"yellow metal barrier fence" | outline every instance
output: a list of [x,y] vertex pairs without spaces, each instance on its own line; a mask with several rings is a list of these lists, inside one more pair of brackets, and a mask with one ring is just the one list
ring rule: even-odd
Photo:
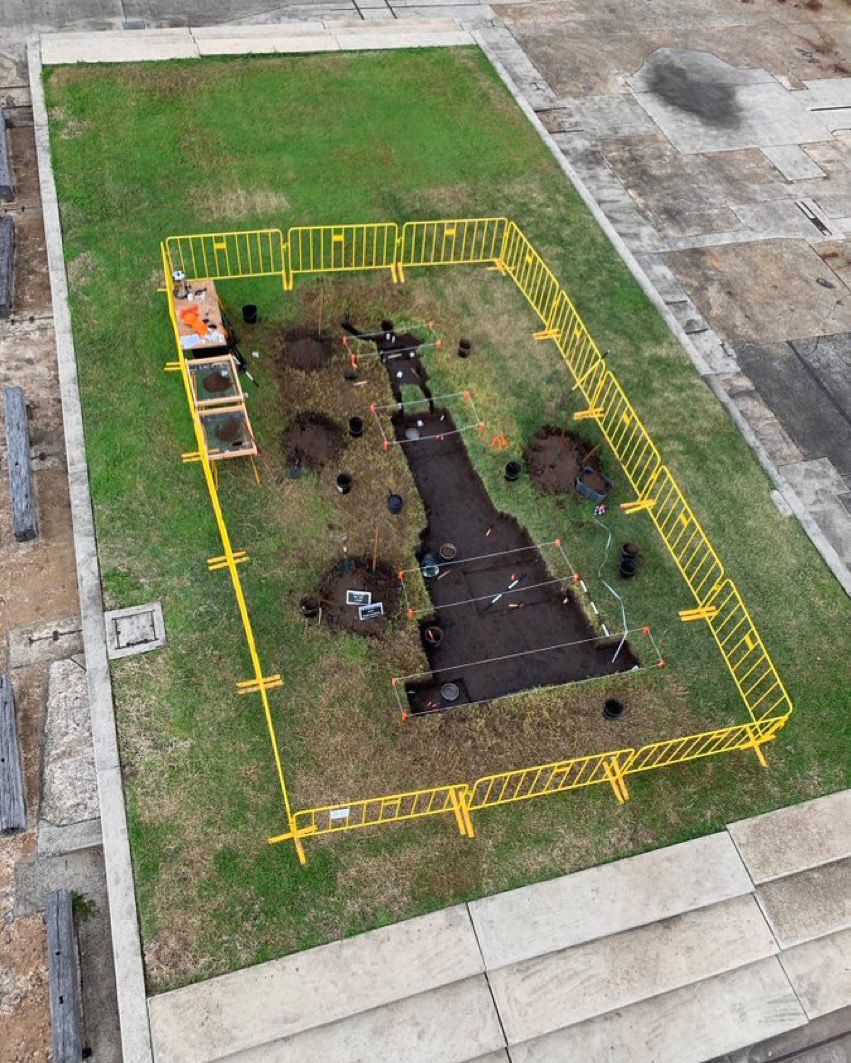
[[348,225],[303,226],[289,228],[287,240],[289,264],[287,287],[292,288],[294,275],[314,273],[377,270],[389,269],[394,280],[398,279],[396,265],[397,260],[398,226],[394,223],[364,223]]
[[280,229],[171,236],[165,241],[166,270],[166,283],[176,270],[181,270],[188,279],[208,279],[213,280],[274,275],[285,277],[286,260],[283,233]]
[[168,298],[179,362],[193,421],[199,451],[184,458],[201,461],[223,546],[223,564],[230,572],[254,669],[254,679],[238,685],[242,692],[260,692],[273,749],[289,830],[269,841],[293,840],[301,863],[306,859],[300,839],[377,825],[452,814],[462,836],[473,837],[472,812],[607,782],[620,802],[630,799],[625,780],[629,775],[736,750],[753,750],[764,765],[762,748],[787,722],[793,705],[735,584],[726,575],[720,559],[616,377],[611,372],[571,300],[538,252],[516,224],[502,217],[408,222],[399,230],[395,223],[291,227],[285,245],[280,230],[170,237],[162,249],[165,275],[180,268],[191,278],[281,275],[288,290],[297,274],[388,269],[395,280],[404,280],[405,267],[490,263],[512,278],[543,324],[535,338],[555,342],[587,406],[575,416],[596,422],[637,496],[623,507],[631,513],[646,510],[699,606],[679,611],[683,620],[706,621],[752,721],[648,744],[640,748],[598,753],[487,776],[474,781],[292,812],[267,693],[281,678],[263,675],[244,597],[192,395],[188,372],[179,339],[171,289]]
[[400,270],[400,279],[404,280],[404,268],[446,265],[477,264],[496,264],[501,254],[506,231],[509,224],[506,218],[477,218],[406,222],[402,228],[399,262]]

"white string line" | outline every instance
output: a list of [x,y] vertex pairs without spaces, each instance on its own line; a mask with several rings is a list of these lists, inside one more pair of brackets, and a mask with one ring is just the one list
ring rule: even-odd
[[[395,677],[397,681],[404,681],[448,671],[458,671],[487,664],[496,663],[529,655],[586,644],[603,640],[604,636],[595,636],[590,638],[522,651],[482,660],[463,664],[455,664],[420,673],[413,673],[409,675]],[[619,636],[622,632],[616,632],[612,637]],[[623,633],[626,637],[631,632],[627,631]]]
[[432,602],[428,608],[414,610],[416,616],[425,612],[440,611],[462,605],[473,604],[480,601],[492,601],[495,605],[496,599],[534,589],[568,581],[570,577],[565,576],[526,586],[518,586],[514,588],[454,602],[439,604]]
[[[442,561],[438,563],[441,568],[504,556],[522,551],[536,549],[540,551],[542,547],[555,545],[559,543],[559,539],[539,543],[535,543],[525,546],[498,551],[486,554],[462,558],[450,561]],[[403,575],[409,572],[422,571],[422,566],[417,566],[419,567],[400,570]],[[572,568],[568,560],[568,564],[573,572]]]
[[[378,406],[378,405],[373,406],[373,410],[394,410],[398,411],[399,407],[405,408],[409,406],[424,405],[431,403],[435,403],[443,399],[471,396],[473,394],[468,390],[434,396],[430,398],[417,399],[385,405]],[[472,401],[471,397],[466,401]]]

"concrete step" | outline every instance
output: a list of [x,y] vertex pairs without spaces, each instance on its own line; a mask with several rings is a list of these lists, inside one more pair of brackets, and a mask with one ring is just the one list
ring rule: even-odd
[[808,942],[785,951],[780,955],[781,963],[809,1019],[816,1019],[851,1005],[851,930],[844,930],[837,933]]
[[781,878],[772,880],[757,887],[757,897],[782,949],[786,949],[810,940],[851,927],[851,859],[846,859]]
[[373,1063],[465,1063],[498,1053],[505,1042],[485,978],[478,976],[352,1016],[339,1022],[309,1030],[286,1039],[228,1056],[229,1063]]
[[593,868],[470,903],[469,908],[487,966],[491,970],[563,949],[750,893],[753,886],[728,833],[722,832]]
[[776,957],[753,964],[595,1018],[510,1047],[509,1053],[512,1063],[659,1063],[700,1063],[803,1025],[807,1019]]
[[744,896],[517,964],[491,971],[489,980],[509,1044],[524,1041],[771,956],[778,948],[754,897]]
[[[153,997],[148,1002],[156,1063],[201,1063],[292,1037],[319,1025],[330,1024],[451,983],[467,980],[483,971],[482,958],[464,905],[437,912]],[[494,1046],[486,1045],[480,1053]]]
[[728,829],[753,880],[757,884],[851,856],[851,788],[836,793],[731,824]]

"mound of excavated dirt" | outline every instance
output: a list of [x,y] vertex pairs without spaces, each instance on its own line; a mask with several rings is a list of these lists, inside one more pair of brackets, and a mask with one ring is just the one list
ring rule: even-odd
[[298,414],[290,426],[284,431],[282,439],[282,448],[285,459],[289,465],[302,467],[314,471],[318,471],[338,456],[346,446],[346,435],[343,429],[323,414],[309,411],[305,411]]
[[319,340],[315,332],[300,326],[285,333],[280,357],[283,364],[306,372],[314,372],[327,367],[337,348],[337,342],[329,335],[324,335]]
[[540,491],[545,494],[574,493],[576,479],[582,467],[587,465],[599,472],[599,463],[590,446],[576,434],[550,425],[544,425],[536,431],[526,448],[523,457],[530,477]]
[[[324,577],[318,593],[323,611],[323,617],[331,626],[347,630],[360,635],[373,636],[381,635],[386,628],[389,618],[395,612],[399,596],[398,574],[387,564],[379,559],[373,574],[371,557],[356,557],[348,560],[353,567],[351,571],[341,571],[341,564],[336,564]],[[372,604],[383,602],[384,616],[360,621],[358,605],[346,605],[346,594],[348,590],[370,592]]]

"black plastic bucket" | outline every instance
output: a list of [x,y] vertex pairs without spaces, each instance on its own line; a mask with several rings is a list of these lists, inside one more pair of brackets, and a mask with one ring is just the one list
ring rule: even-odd
[[388,497],[387,504],[389,512],[394,515],[400,513],[404,504],[402,496],[394,493],[391,493]]
[[511,460],[506,464],[504,473],[506,481],[513,482],[519,479],[522,471],[522,465],[520,462]]
[[353,416],[349,418],[348,425],[350,435],[354,438],[360,438],[364,433],[365,427],[363,419],[358,416]]
[[429,624],[423,630],[423,640],[426,646],[431,648],[435,648],[439,646],[443,640],[444,632],[442,628],[435,624]]
[[256,305],[252,304],[247,304],[242,307],[242,317],[244,323],[252,325],[257,323],[258,317],[258,309]]
[[336,479],[336,487],[339,492],[344,495],[349,493],[351,491],[353,484],[353,476],[349,473],[343,472],[338,475]]
[[459,339],[458,352],[458,356],[461,358],[466,358],[470,355],[472,347],[471,341],[465,338]]
[[625,706],[619,699],[611,698],[605,701],[603,709],[603,714],[606,719],[613,720],[620,718],[625,711]]

